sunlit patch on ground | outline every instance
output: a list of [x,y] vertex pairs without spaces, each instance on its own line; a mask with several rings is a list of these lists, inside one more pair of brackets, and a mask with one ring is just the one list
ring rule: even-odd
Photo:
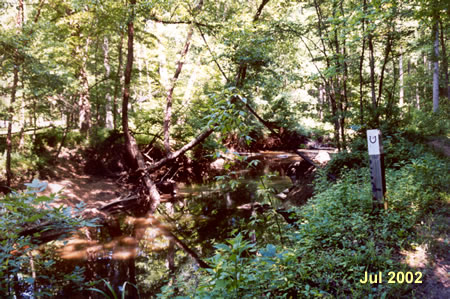
[[401,253],[404,257],[404,262],[412,268],[424,268],[426,267],[428,263],[427,258],[428,253],[427,252],[427,245],[423,244],[421,245],[416,247],[415,250],[408,251],[404,250],[401,251]]

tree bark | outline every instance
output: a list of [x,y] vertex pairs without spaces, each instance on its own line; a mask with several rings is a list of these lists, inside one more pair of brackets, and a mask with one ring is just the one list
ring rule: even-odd
[[11,187],[12,174],[11,167],[12,140],[12,128],[14,112],[14,108],[13,106],[15,102],[16,98],[16,94],[18,82],[19,65],[14,63],[13,78],[13,83],[11,91],[11,98],[9,107],[8,112],[9,115],[8,120],[7,137],[6,142],[6,183],[7,187]]
[[[12,174],[11,167],[12,140],[12,128],[14,113],[14,104],[16,100],[16,95],[19,79],[20,62],[18,49],[17,48],[14,50],[13,61],[13,84],[11,90],[11,97],[8,110],[8,123],[6,145],[6,183],[7,187],[11,187]],[[16,23],[19,33],[23,25],[24,15],[24,11],[23,0],[19,0],[18,6],[17,21],[17,25]]]
[[318,106],[319,111],[318,115],[320,120],[322,121],[323,119],[323,107],[325,103],[325,94],[323,84],[320,84],[318,90],[318,96],[319,108]]
[[[343,59],[342,64],[344,73],[343,80],[343,87],[341,101],[341,124],[340,122],[341,129],[342,145],[345,150],[346,146],[345,123],[346,114],[348,106],[348,90],[347,81],[349,77],[348,75],[347,52],[345,37],[342,42],[342,55]],[[342,3],[341,1],[340,6],[342,16],[346,15],[345,14]]]
[[116,75],[114,92],[113,99],[112,107],[113,121],[113,127],[116,131],[117,129],[117,123],[118,125],[117,116],[118,115],[117,108],[117,101],[121,85],[123,58],[123,39],[124,33],[123,31],[121,32],[120,41],[118,47],[118,62],[119,62]]
[[87,135],[91,127],[91,108],[89,94],[89,86],[86,68],[87,66],[87,60],[90,40],[87,37],[85,48],[85,52],[78,50],[81,56],[82,63],[79,70],[79,78],[81,85],[81,90],[79,94],[79,127],[81,133]]
[[146,168],[148,172],[152,172],[158,169],[166,164],[171,161],[175,159],[206,139],[209,135],[211,135],[214,130],[212,128],[208,129],[207,129],[200,134],[194,139],[188,143],[178,150],[179,151],[169,153],[166,157],[153,164]]
[[419,87],[419,83],[415,83],[417,84],[416,87],[416,107],[419,111],[420,107],[420,102]]
[[258,8],[256,13],[253,19],[253,23],[254,22],[258,21],[261,15],[262,11],[264,7],[269,1],[270,0],[263,0],[259,7]]
[[[369,57],[370,74],[371,92],[372,108],[374,113],[376,113],[377,105],[376,95],[375,86],[375,67],[374,52],[373,41],[373,37],[371,33],[369,33],[368,37]],[[377,118],[376,114],[375,117]]]
[[[391,51],[392,47],[392,41],[390,36],[388,36],[387,44],[385,49],[385,53],[383,63],[381,70],[379,82],[378,91],[378,96],[376,102],[377,107],[378,105],[378,104],[381,100],[382,93],[383,89],[384,76],[387,64],[389,60],[389,55]],[[377,121],[378,119],[378,112],[377,114]]]
[[[107,129],[111,129],[115,128],[113,123],[114,121],[112,109],[112,100],[111,96],[109,92],[107,92],[105,96],[106,100],[106,114],[105,121]],[[103,48],[104,54],[104,58],[105,76],[108,80],[110,76],[111,72],[111,70],[109,62],[109,42],[108,37],[104,37]]]
[[189,49],[190,43],[193,33],[193,25],[191,25],[188,30],[188,32],[185,43],[178,62],[177,63],[177,67],[174,75],[172,79],[171,86],[167,93],[166,102],[165,114],[163,127],[164,133],[164,146],[167,155],[171,152],[170,141],[170,128],[171,124],[172,112],[173,92],[177,81],[181,72],[184,62],[184,60],[187,54]]
[[399,83],[400,87],[399,94],[399,104],[401,108],[404,104],[404,78],[403,59],[403,53],[401,53],[399,59]]
[[[125,140],[125,145],[128,157],[132,167],[132,169],[137,169],[141,171],[144,171],[146,167],[144,158],[139,150],[136,141],[129,131],[128,120],[128,106],[130,95],[130,86],[132,71],[134,56],[134,25],[133,21],[134,17],[134,7],[136,3],[136,0],[130,0],[132,15],[127,25],[128,45],[127,61],[124,79],[124,87],[122,109],[122,124]],[[160,195],[154,183],[150,178],[148,174],[145,174],[142,179],[147,189],[143,204],[148,207],[149,213],[153,214],[160,203]]]
[[[366,40],[365,33],[365,23],[366,21],[365,16],[362,21],[362,33],[363,37],[362,42],[362,47],[359,65],[359,103],[360,121],[361,125],[364,124],[364,114],[363,95],[363,84],[364,86],[363,70],[365,51]],[[367,0],[363,0],[363,12],[364,16],[366,15],[367,5]]]
[[434,59],[433,80],[433,113],[437,113],[439,106],[439,61],[438,63],[439,55],[439,25],[437,17],[435,17],[436,19],[433,33],[435,38],[434,41],[434,54],[433,61]]
[[442,52],[442,65],[444,72],[444,85],[447,91],[447,97],[450,101],[450,92],[448,64],[448,59],[446,50],[446,46],[444,36],[444,29],[443,24],[441,19],[439,19],[440,27],[440,37]]
[[[244,83],[247,71],[247,63],[240,63],[236,73],[235,80],[235,86],[239,88],[244,86]],[[253,18],[253,23],[255,23],[258,21],[265,6],[269,1],[270,0],[262,0],[262,1],[257,10]]]
[[[167,93],[165,115],[163,127],[164,133],[164,146],[167,155],[171,152],[170,141],[170,128],[171,124],[172,112],[173,92],[176,84],[181,73],[185,58],[189,50],[194,28],[194,22],[189,27],[185,43],[182,50],[180,54],[180,58],[177,63],[177,67],[174,75],[171,82],[171,86]],[[193,14],[201,10],[203,4],[203,0],[200,0],[198,4],[194,9]]]

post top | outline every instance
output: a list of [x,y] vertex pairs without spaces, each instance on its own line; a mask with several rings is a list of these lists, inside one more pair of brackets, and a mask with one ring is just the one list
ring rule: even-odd
[[367,138],[369,155],[378,155],[382,154],[383,150],[382,144],[381,141],[381,131],[378,129],[373,129],[371,130],[367,130]]
[[367,130],[367,135],[381,135],[381,133],[379,129],[370,129],[372,130]]

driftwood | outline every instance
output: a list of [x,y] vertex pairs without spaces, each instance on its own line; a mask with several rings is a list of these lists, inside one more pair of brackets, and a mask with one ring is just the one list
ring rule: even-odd
[[138,204],[138,198],[140,198],[136,195],[132,195],[125,198],[116,200],[110,203],[103,206],[99,209],[101,211],[110,214],[120,213],[124,211],[131,210]]

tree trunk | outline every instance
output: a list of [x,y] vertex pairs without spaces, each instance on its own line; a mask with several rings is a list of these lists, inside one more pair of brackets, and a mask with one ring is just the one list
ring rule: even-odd
[[[132,169],[137,169],[140,171],[145,171],[146,167],[144,159],[137,145],[136,141],[129,131],[128,122],[128,106],[130,94],[130,86],[134,55],[134,25],[133,21],[134,15],[134,7],[136,3],[136,0],[130,0],[132,15],[127,25],[128,45],[127,61],[124,79],[124,87],[122,109],[122,124],[125,140],[125,145],[127,152],[129,162],[131,163]],[[160,203],[160,196],[155,184],[150,178],[148,174],[144,174],[143,181],[147,189],[147,193],[148,197],[146,198],[144,203],[149,209],[149,213],[153,214]]]
[[417,83],[416,88],[416,107],[419,111],[420,107],[420,102],[419,87],[419,83]]
[[[359,65],[359,103],[360,121],[361,125],[364,124],[364,111],[363,106],[364,108],[363,97],[363,84],[364,86],[363,70],[365,51],[366,40],[365,33],[365,16],[362,21],[362,33],[363,37],[362,42],[362,47]],[[367,0],[363,0],[363,11],[364,15],[366,14],[367,6]]]
[[[384,76],[387,64],[389,60],[389,55],[391,51],[392,47],[392,41],[390,36],[389,35],[387,42],[387,46],[386,44],[384,59],[383,64],[381,70],[379,82],[378,93],[378,97],[376,101],[377,107],[378,105],[378,104],[381,100],[381,98],[383,90]],[[377,114],[377,118],[378,120],[378,116]]]
[[15,63],[13,73],[13,83],[11,91],[11,98],[9,107],[8,111],[9,115],[8,120],[8,124],[6,144],[6,183],[7,187],[11,186],[12,175],[11,166],[12,139],[12,128],[14,112],[14,104],[16,99],[16,95],[17,87],[19,79],[18,78],[19,68],[18,64]]
[[117,101],[121,85],[123,58],[123,39],[124,33],[123,31],[121,32],[120,41],[118,47],[118,62],[119,62],[116,75],[113,99],[112,107],[113,121],[113,126],[114,130],[117,130],[117,122],[118,124],[117,118],[118,114],[117,109]]
[[[16,100],[16,95],[19,79],[19,67],[20,69],[19,53],[17,47],[14,52],[13,75],[13,84],[11,90],[11,99],[9,104],[8,113],[8,123],[6,145],[6,183],[7,187],[11,187],[12,174],[11,167],[12,140],[12,127],[14,115],[14,104]],[[18,33],[21,30],[24,18],[24,11],[23,0],[19,0],[18,7],[17,19],[17,23]]]
[[80,71],[81,90],[79,96],[79,105],[80,109],[79,114],[79,126],[81,134],[87,135],[91,126],[90,117],[91,119],[91,113],[88,88],[89,88],[86,71],[83,66]]
[[440,38],[442,50],[442,65],[444,72],[444,85],[447,91],[447,97],[450,101],[450,92],[448,64],[448,60],[444,36],[444,29],[441,18],[439,21],[441,30],[440,33]]
[[190,43],[193,33],[193,25],[190,25],[188,31],[185,43],[178,62],[177,63],[177,68],[174,75],[172,79],[171,86],[167,93],[165,113],[163,129],[164,131],[164,146],[167,155],[171,152],[170,141],[170,130],[172,114],[172,108],[173,92],[177,81],[181,72],[184,62],[184,60],[187,54],[189,49]]
[[[189,27],[188,32],[184,46],[180,54],[180,58],[177,64],[177,68],[174,75],[172,79],[171,86],[167,93],[165,114],[164,123],[164,146],[167,155],[171,152],[170,141],[170,129],[172,114],[172,108],[173,92],[177,81],[181,72],[184,62],[184,60],[189,50],[190,44],[192,38],[194,27],[193,22]],[[203,0],[200,0],[198,4],[194,9],[193,14],[201,10],[203,4]]]
[[201,133],[195,138],[178,150],[169,154],[164,158],[146,168],[148,172],[152,172],[158,169],[169,162],[175,159],[198,144],[204,141],[204,140],[211,135],[214,130],[210,128],[205,130]]
[[[112,109],[112,100],[111,96],[109,92],[107,92],[105,97],[106,99],[106,114],[105,121],[107,129],[111,129],[115,128],[113,123],[114,121]],[[109,63],[109,44],[108,37],[104,37],[103,48],[104,53],[104,57],[105,77],[107,78],[107,82],[109,82],[110,72],[111,69]]]
[[[341,147],[339,135],[340,135],[339,128],[339,118],[337,114],[337,106],[335,98],[335,92],[329,92],[329,95],[328,95],[331,107],[331,111],[333,120],[334,128],[334,132],[335,136],[334,137],[336,145],[336,146],[340,152],[341,148]],[[331,80],[330,85],[334,84]]]
[[24,73],[23,71],[20,75],[20,82],[22,91],[21,104],[19,117],[20,131],[19,138],[18,151],[22,150],[25,144],[25,133],[24,135],[26,124],[26,115],[25,117],[26,111],[25,113],[26,107],[25,88],[24,77]]
[[325,104],[324,97],[324,89],[322,84],[319,85],[318,93],[318,97],[319,111],[318,115],[320,120],[322,121],[323,119],[323,105]]
[[86,41],[85,52],[81,51],[80,52],[82,63],[79,70],[79,77],[81,85],[81,90],[79,96],[79,109],[80,107],[79,116],[79,124],[80,132],[85,135],[88,135],[89,131],[91,127],[91,109],[89,95],[89,86],[86,68],[87,66],[87,61],[90,39],[89,41],[89,37]]
[[[343,59],[342,63],[344,72],[343,81],[343,89],[341,101],[341,124],[340,122],[341,129],[342,145],[345,150],[346,146],[345,123],[346,114],[348,106],[348,90],[347,81],[349,77],[348,75],[347,52],[346,43],[345,39],[343,39],[342,44],[342,55]],[[344,16],[344,11],[342,1],[340,5],[342,15]]]
[[373,41],[373,37],[371,33],[370,32],[368,36],[369,56],[370,75],[371,91],[371,95],[372,105],[373,115],[376,123],[378,123],[377,102],[376,98],[375,83],[375,65],[374,52]]
[[[167,61],[165,53],[166,53],[166,50],[160,40],[158,40],[158,70],[161,87],[165,94],[168,91],[169,87],[169,78],[166,65],[167,65]],[[154,24],[155,28],[155,32],[156,30],[158,34],[162,34],[164,25],[160,23],[156,23]]]
[[404,104],[404,80],[403,71],[404,73],[403,66],[403,53],[401,53],[399,59],[399,83],[400,87],[399,94],[399,104],[401,108]]
[[436,18],[435,24],[435,28],[433,32],[435,37],[434,44],[434,54],[433,61],[434,59],[433,81],[433,111],[434,113],[438,111],[439,105],[439,65],[438,61],[439,57],[439,24],[437,19]]
[[[236,73],[235,80],[235,86],[239,88],[243,87],[244,85],[246,75],[247,71],[247,63],[241,62],[243,63],[240,63]],[[262,0],[262,1],[257,10],[253,18],[253,23],[255,23],[258,21],[265,6],[269,1],[270,0]]]

